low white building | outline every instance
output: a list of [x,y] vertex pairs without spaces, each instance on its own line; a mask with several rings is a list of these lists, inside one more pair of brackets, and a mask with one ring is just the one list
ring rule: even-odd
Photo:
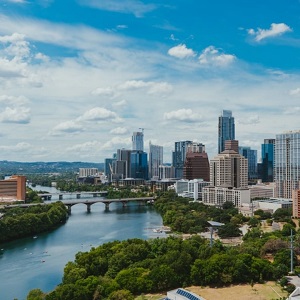
[[178,195],[179,196],[193,199],[194,201],[203,199],[202,198],[202,191],[204,187],[209,185],[210,183],[205,181],[202,179],[194,179],[192,180],[182,179],[175,182],[175,191]]
[[225,202],[231,202],[233,203],[235,207],[241,207],[243,203],[250,203],[250,190],[245,188],[220,187],[208,186],[209,187],[204,187],[202,191],[202,202],[205,204],[210,205],[217,206],[221,207]]
[[291,199],[277,198],[273,198],[269,199],[264,199],[253,201],[255,208],[258,209],[273,211],[271,212],[274,213],[277,209],[282,208],[286,209],[291,208],[292,208],[293,204],[293,202]]
[[248,187],[250,190],[250,195],[251,199],[258,198],[270,198],[274,197],[275,193],[275,183],[263,184],[265,183],[257,183],[259,184],[248,186]]

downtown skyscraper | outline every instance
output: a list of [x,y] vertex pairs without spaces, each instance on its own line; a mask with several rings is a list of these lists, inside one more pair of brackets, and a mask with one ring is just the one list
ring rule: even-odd
[[275,158],[274,167],[276,188],[275,194],[277,197],[287,198],[292,199],[292,191],[295,190],[300,189],[300,131],[292,131],[285,133],[276,135],[275,146]]
[[235,128],[234,117],[232,116],[232,112],[229,110],[223,110],[221,116],[219,116],[218,131],[218,153],[224,152],[225,148],[225,141],[228,140],[235,140]]
[[144,151],[144,136],[143,132],[133,132],[132,139],[132,150],[137,151]]
[[163,163],[163,147],[158,145],[153,145],[150,141],[149,146],[149,177],[150,179],[155,178],[159,178],[159,165],[160,167]]

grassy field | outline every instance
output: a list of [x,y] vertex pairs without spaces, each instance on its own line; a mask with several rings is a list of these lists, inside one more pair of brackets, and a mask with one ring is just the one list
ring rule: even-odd
[[264,284],[256,284],[252,287],[249,285],[237,285],[228,287],[220,288],[212,288],[190,287],[186,289],[189,290],[201,296],[207,300],[241,300],[239,299],[247,300],[267,300],[278,299],[281,297],[287,297],[288,295],[287,293],[282,291],[280,286],[273,282],[268,282]]
[[[214,288],[194,286],[185,289],[188,290],[202,297],[207,300],[269,300],[273,300],[278,299],[281,297],[287,298],[288,294],[282,291],[280,286],[273,282],[268,282],[264,284],[256,284],[252,287],[249,285],[237,285],[228,287],[220,288]],[[157,300],[163,298],[167,294],[157,294],[155,295],[145,295],[137,297],[135,300]]]

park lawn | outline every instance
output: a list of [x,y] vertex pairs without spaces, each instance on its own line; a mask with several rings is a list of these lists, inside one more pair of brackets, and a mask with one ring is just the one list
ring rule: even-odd
[[248,285],[236,285],[227,287],[219,288],[207,288],[209,287],[202,288],[197,286],[193,286],[185,289],[193,292],[198,295],[201,296],[207,300],[239,300],[243,299],[244,300],[267,300],[278,299],[281,297],[287,298],[288,293],[282,290],[280,286],[274,282],[267,282],[264,284],[254,284],[254,286]]

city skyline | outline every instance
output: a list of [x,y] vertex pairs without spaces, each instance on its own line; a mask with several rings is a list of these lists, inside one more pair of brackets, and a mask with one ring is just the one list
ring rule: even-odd
[[234,0],[229,3],[219,0],[203,3],[197,0],[185,1],[173,1],[105,0],[101,1],[85,0],[68,1],[68,5],[58,1],[0,0],[0,15],[0,139],[0,159],[26,162],[41,161],[75,161],[102,162],[120,148],[131,148],[131,133],[143,130],[145,146],[151,143],[163,146],[164,162],[171,162],[175,142],[188,140],[204,144],[210,160],[218,153],[218,118],[223,110],[231,110],[235,119],[235,138],[241,146],[257,150],[260,159],[261,145],[265,139],[274,139],[276,135],[288,131],[299,130],[300,66],[298,55],[300,37],[299,22],[300,3],[295,0],[257,3]]

